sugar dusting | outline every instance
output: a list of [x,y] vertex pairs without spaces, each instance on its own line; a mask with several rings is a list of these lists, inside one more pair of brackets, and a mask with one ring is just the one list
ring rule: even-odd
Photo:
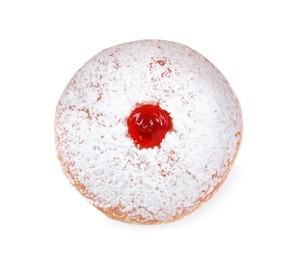
[[[92,204],[115,217],[120,214],[109,210],[116,208],[124,217],[123,221],[134,222],[166,222],[185,211],[189,212],[199,204],[227,175],[241,139],[242,127],[241,112],[237,98],[221,73],[201,55],[184,45],[165,41],[147,40],[123,44],[102,51],[85,64],[75,75],[66,88],[57,106],[55,124],[56,148],[64,170],[74,184],[79,183],[84,187],[82,192]],[[139,103],[158,103],[161,108],[169,112],[173,121],[174,131],[167,133],[159,148],[147,149],[138,149],[127,133],[126,119]]]

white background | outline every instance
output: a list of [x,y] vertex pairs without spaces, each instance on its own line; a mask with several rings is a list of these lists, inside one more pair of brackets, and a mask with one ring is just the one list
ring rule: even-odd
[[[0,123],[1,178],[0,183],[0,259],[191,259],[289,259],[289,215],[288,211],[289,185],[288,157],[289,153],[289,71],[289,10],[285,1],[147,1],[11,1],[0,1]],[[234,168],[220,191],[205,205],[189,216],[175,223],[155,226],[140,226],[121,223],[109,219],[84,200],[71,186],[63,175],[55,154],[53,126],[55,107],[64,88],[75,72],[92,56],[103,49],[123,42],[151,38],[170,40],[185,44],[200,52],[215,64],[229,80],[242,105],[245,129],[243,142]]]

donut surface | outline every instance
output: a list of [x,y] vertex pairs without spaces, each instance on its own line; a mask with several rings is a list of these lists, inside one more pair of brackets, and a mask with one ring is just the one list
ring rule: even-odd
[[[224,76],[207,60],[200,54],[186,46],[172,42],[157,40],[145,40],[122,44],[104,50],[93,57],[75,74],[62,94],[56,110],[55,125],[55,138],[57,153],[64,172],[76,188],[97,208],[111,218],[126,222],[148,224],[170,222],[178,219],[190,213],[202,203],[209,199],[223,182],[230,170],[240,145],[242,136],[242,116],[239,102]],[[159,146],[141,148],[128,133],[128,118],[136,108],[147,104],[155,105],[168,112],[172,122],[172,130],[166,133]]]

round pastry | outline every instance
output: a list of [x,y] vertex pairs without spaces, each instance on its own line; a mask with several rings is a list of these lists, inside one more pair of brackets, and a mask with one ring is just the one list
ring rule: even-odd
[[189,214],[214,194],[226,178],[236,157],[242,137],[242,116],[239,102],[224,76],[203,56],[186,46],[177,43],[159,40],[145,40],[122,44],[104,50],[93,57],[75,74],[62,94],[56,110],[55,125],[55,138],[57,153],[64,172],[76,188],[93,205],[109,217],[123,222],[147,224],[171,222]]

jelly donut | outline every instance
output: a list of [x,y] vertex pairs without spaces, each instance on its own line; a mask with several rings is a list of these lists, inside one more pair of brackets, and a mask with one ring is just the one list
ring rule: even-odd
[[144,40],[121,44],[104,50],[93,57],[75,74],[64,91],[57,106],[55,120],[55,139],[57,154],[64,172],[74,186],[93,205],[109,217],[118,220],[131,223],[149,224],[171,222],[189,214],[212,196],[221,185],[230,171],[239,149],[242,137],[242,115],[238,100],[228,82],[216,67],[200,54],[186,46],[173,42],[158,40]]

